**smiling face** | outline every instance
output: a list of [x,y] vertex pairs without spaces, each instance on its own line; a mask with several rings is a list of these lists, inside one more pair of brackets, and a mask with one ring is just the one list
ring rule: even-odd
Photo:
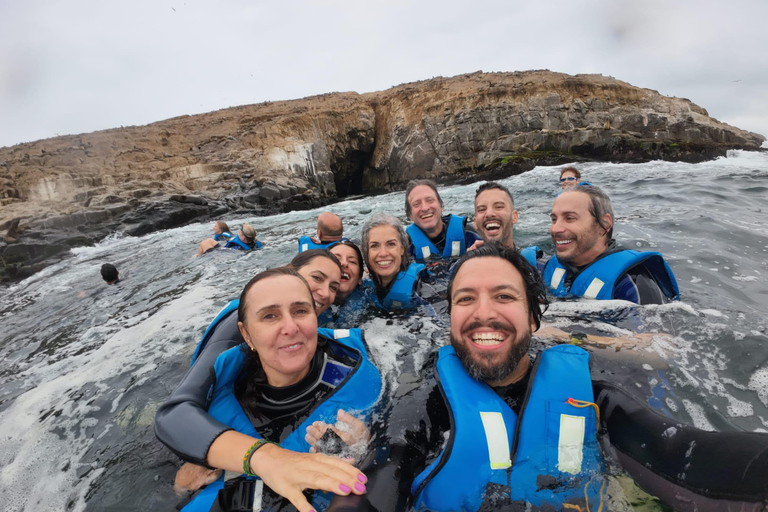
[[[608,242],[606,234],[608,229],[603,229],[589,211],[591,199],[587,194],[577,191],[566,191],[556,198],[551,214],[551,221],[550,234],[555,245],[558,260],[578,267],[582,267],[592,262],[607,249]],[[609,228],[614,224],[610,215],[606,214],[603,219],[604,224]]]
[[527,304],[523,279],[518,270],[508,261],[498,257],[478,257],[466,261],[460,268],[454,279],[451,297],[451,342],[468,373],[474,378],[495,386],[511,384],[524,376],[528,365],[527,350],[535,324]]
[[334,245],[329,249],[337,258],[341,264],[342,268],[340,286],[337,295],[347,297],[362,281],[362,271],[361,267],[362,263],[356,250],[347,245]]
[[405,250],[400,241],[399,233],[394,227],[386,225],[381,225],[371,229],[368,238],[368,259],[367,263],[370,271],[378,276],[381,280],[384,286],[388,285],[397,275],[400,270],[403,255]]
[[248,346],[257,352],[269,384],[273,386],[282,387],[297,383],[308,373],[310,364],[317,348],[317,319],[312,303],[312,299],[305,284],[296,276],[274,276],[255,283],[248,292],[246,299],[245,321],[237,323]]
[[319,256],[314,258],[296,271],[306,280],[310,287],[315,306],[316,312],[318,316],[326,310],[334,301],[340,286],[341,276],[341,272],[338,266],[330,259],[326,257]]
[[408,201],[411,207],[410,220],[431,237],[437,236],[442,231],[442,207],[436,193],[430,186],[424,185],[420,185],[413,188],[408,197]]
[[573,171],[566,171],[562,173],[560,178],[561,182],[561,187],[563,190],[574,187],[578,185],[578,179],[576,175]]
[[485,242],[498,241],[510,248],[514,247],[513,236],[513,226],[518,222],[518,213],[514,208],[509,196],[503,190],[490,188],[480,193],[475,200],[475,227]]

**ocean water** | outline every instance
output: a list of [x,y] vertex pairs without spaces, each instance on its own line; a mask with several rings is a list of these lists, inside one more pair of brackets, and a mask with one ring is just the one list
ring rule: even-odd
[[[317,210],[266,217],[227,219],[232,228],[245,221],[255,226],[266,249],[248,254],[222,251],[197,259],[197,242],[211,235],[211,223],[197,224],[134,238],[117,233],[94,247],[74,249],[69,258],[16,285],[0,289],[0,501],[7,511],[171,510],[178,500],[171,487],[179,460],[155,439],[152,424],[156,409],[181,380],[202,331],[226,302],[236,297],[249,278],[261,270],[288,262],[297,250],[297,236],[313,232]],[[578,329],[623,338],[639,320],[647,340],[632,347],[588,347],[607,367],[616,357],[636,362],[631,383],[641,395],[655,389],[664,393],[646,396],[671,415],[707,430],[737,429],[768,432],[768,229],[767,224],[768,154],[733,151],[725,158],[703,163],[583,164],[584,178],[604,188],[612,197],[616,216],[614,235],[623,247],[662,251],[678,278],[683,300],[669,305],[637,307],[618,302],[563,302],[554,304],[544,317],[547,323],[568,330]],[[444,318],[391,318],[372,316],[362,322],[371,351],[391,390],[399,383],[418,377],[416,370],[434,348],[447,340]],[[542,167],[502,181],[513,191],[521,219],[514,232],[518,246],[536,244],[551,254],[552,245],[548,235],[549,212],[556,191],[559,168]],[[350,200],[329,207],[344,219],[347,236],[358,237],[362,223],[372,213],[383,209],[404,219],[403,192]],[[449,213],[472,214],[475,185],[447,187],[441,193]],[[119,286],[106,287],[98,272],[103,262],[114,262],[124,278]],[[639,510],[645,506],[625,477],[611,483],[629,497],[625,501]]]

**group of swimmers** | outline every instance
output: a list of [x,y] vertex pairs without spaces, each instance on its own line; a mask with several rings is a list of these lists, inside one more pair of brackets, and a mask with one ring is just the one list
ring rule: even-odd
[[[316,510],[601,510],[607,496],[603,445],[644,488],[672,506],[713,510],[734,507],[750,511],[768,498],[765,471],[768,467],[768,435],[742,432],[715,433],[699,431],[641,406],[620,387],[590,377],[588,352],[566,343],[529,355],[532,333],[538,330],[550,296],[572,296],[656,304],[680,297],[674,277],[660,253],[620,250],[613,239],[614,216],[608,195],[583,181],[563,190],[552,205],[550,233],[556,253],[546,261],[537,247],[516,249],[512,230],[519,217],[510,190],[495,181],[478,187],[475,197],[475,232],[461,216],[443,215],[443,203],[435,184],[427,179],[409,182],[405,195],[406,213],[412,224],[406,228],[392,215],[376,213],[363,226],[360,247],[344,237],[341,219],[327,211],[319,217],[317,234],[299,239],[299,253],[288,266],[263,271],[248,282],[237,301],[231,303],[214,319],[197,347],[190,370],[166,403],[157,410],[155,429],[159,439],[187,462],[177,474],[177,486],[194,491],[184,510],[278,510],[292,505],[301,512]],[[318,320],[334,302],[338,308],[360,309],[361,299],[391,310],[412,306],[416,290],[435,259],[451,263],[447,288],[450,343],[436,352],[422,369],[423,381],[391,403],[382,403],[380,374],[370,358],[362,331],[335,310],[334,329],[318,327]],[[371,423],[373,410],[382,421]],[[671,425],[679,437],[669,435]]]

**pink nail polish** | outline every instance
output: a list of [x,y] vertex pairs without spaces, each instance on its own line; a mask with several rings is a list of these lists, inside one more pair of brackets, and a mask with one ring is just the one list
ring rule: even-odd
[[342,492],[347,493],[351,492],[351,488],[347,486],[344,484],[340,484],[339,488]]
[[359,483],[355,483],[355,489],[359,492],[364,492],[366,491],[366,487],[363,484]]
[[363,483],[366,483],[368,479],[367,478],[364,474],[360,473],[357,478],[358,478],[359,481]]

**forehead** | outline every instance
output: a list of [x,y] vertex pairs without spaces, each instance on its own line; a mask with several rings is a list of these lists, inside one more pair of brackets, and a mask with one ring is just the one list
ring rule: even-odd
[[299,270],[302,275],[318,271],[322,272],[330,277],[340,276],[340,271],[338,266],[329,258],[322,256],[317,256]]
[[590,199],[588,195],[582,192],[576,191],[567,191],[559,195],[556,199],[553,206],[552,213],[570,212],[574,212],[585,215],[589,214]]
[[502,201],[511,206],[511,201],[508,195],[503,191],[499,189],[489,189],[482,192],[476,197],[475,201],[475,205],[488,204],[494,203],[500,201]]
[[331,246],[330,250],[334,255],[348,257],[346,258],[357,257],[357,252],[352,247],[345,245],[336,245],[332,247]]
[[427,185],[419,185],[413,188],[408,197],[408,200],[411,204],[417,200],[423,200],[431,197],[432,198],[437,199],[437,194],[432,188]]
[[263,279],[252,285],[248,292],[247,306],[249,310],[255,310],[268,305],[275,304],[279,305],[288,304],[298,301],[311,301],[311,295],[305,283],[298,277],[287,275],[281,275]]
[[460,268],[454,279],[452,290],[467,289],[478,290],[494,288],[503,285],[511,286],[522,292],[524,288],[523,278],[518,270],[508,261],[499,257],[490,256],[472,258],[464,263]]
[[371,229],[369,233],[369,239],[379,241],[385,239],[389,239],[393,238],[398,239],[399,237],[398,231],[393,227],[388,225],[380,225],[382,226],[377,226]]

